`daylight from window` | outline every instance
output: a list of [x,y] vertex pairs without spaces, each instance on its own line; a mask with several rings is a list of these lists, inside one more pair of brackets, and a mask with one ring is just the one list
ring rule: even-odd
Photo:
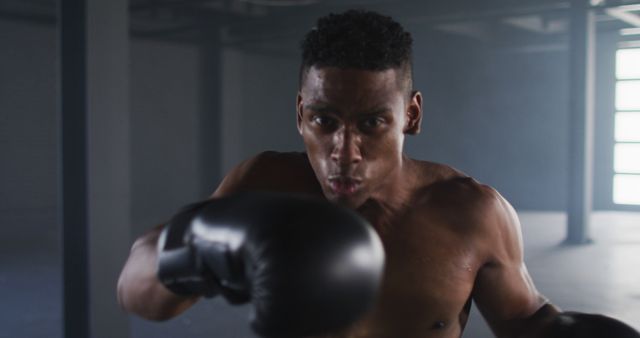
[[617,204],[640,205],[640,47],[631,49],[621,49],[617,51],[616,62],[616,75],[617,79],[616,88],[615,144],[614,155],[613,201]]

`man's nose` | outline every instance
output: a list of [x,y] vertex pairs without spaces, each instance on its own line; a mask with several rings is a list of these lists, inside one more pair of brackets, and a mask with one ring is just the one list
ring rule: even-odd
[[348,127],[343,127],[334,134],[334,148],[331,155],[332,160],[341,166],[347,166],[358,163],[362,160],[362,155],[360,151],[360,137]]

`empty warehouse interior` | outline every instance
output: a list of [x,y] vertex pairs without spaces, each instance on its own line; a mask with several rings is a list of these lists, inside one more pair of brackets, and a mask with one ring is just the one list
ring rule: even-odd
[[[249,325],[252,304],[232,305],[221,296],[202,300],[170,321],[151,321],[126,311],[118,301],[117,282],[134,241],[158,224],[166,223],[182,206],[208,198],[238,164],[264,151],[301,153],[309,150],[296,124],[297,96],[301,88],[301,42],[320,17],[353,9],[378,12],[399,22],[413,36],[412,66],[413,88],[422,94],[422,131],[404,140],[404,155],[418,160],[446,164],[492,188],[515,208],[521,226],[524,263],[539,293],[562,310],[604,314],[640,331],[640,2],[632,0],[432,0],[3,0],[0,4],[0,144],[3,157],[0,178],[0,297],[3,301],[0,337],[100,337],[141,338],[260,337]],[[480,338],[498,337],[474,303],[461,337]],[[437,337],[435,333],[411,332],[417,337]]]

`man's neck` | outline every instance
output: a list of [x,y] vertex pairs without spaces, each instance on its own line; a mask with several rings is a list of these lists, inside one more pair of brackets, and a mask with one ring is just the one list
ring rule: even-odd
[[405,208],[410,202],[413,196],[417,184],[416,180],[415,163],[412,159],[403,154],[401,162],[396,171],[386,177],[385,182],[372,195],[367,202],[380,205],[392,212],[396,212]]

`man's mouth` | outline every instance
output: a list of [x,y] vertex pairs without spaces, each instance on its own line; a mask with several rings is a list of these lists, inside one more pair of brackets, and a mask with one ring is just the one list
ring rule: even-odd
[[361,185],[361,180],[356,178],[344,176],[330,176],[328,180],[329,181],[329,185],[332,191],[337,195],[352,195],[358,190]]

